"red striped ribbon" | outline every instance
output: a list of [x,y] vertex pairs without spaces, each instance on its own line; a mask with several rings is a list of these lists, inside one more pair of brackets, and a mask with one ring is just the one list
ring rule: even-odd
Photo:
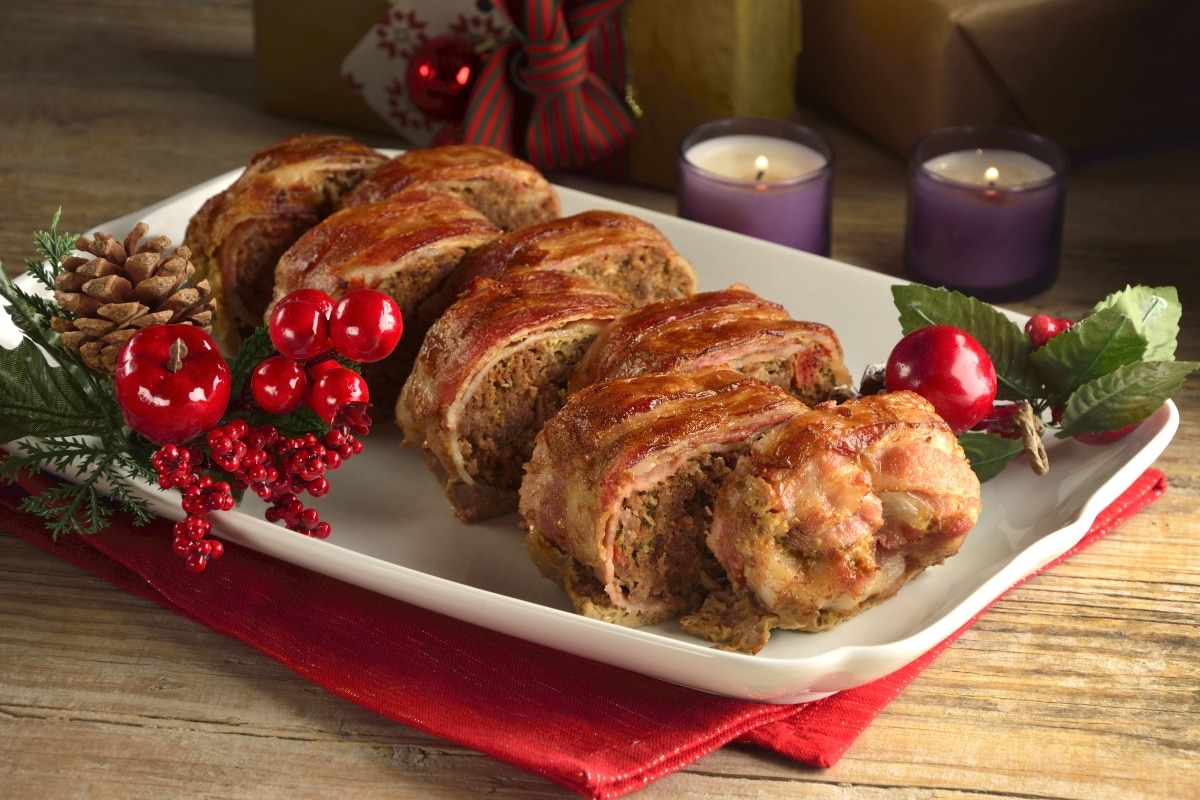
[[516,40],[499,46],[486,56],[468,105],[464,122],[464,142],[485,144],[523,157],[542,170],[587,167],[617,151],[629,141],[633,133],[632,121],[620,95],[625,83],[624,49],[618,10],[627,0],[509,0],[496,4],[516,33]]

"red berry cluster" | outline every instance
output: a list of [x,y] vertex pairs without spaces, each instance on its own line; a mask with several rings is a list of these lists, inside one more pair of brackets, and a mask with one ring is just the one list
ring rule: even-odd
[[268,332],[278,353],[261,361],[250,376],[251,392],[257,404],[270,413],[287,414],[303,403],[333,427],[345,426],[363,432],[363,412],[369,401],[367,385],[360,375],[337,362],[336,355],[362,364],[382,360],[393,351],[401,336],[403,327],[400,309],[393,299],[383,293],[366,289],[351,290],[335,303],[326,293],[312,289],[301,289],[288,294],[275,306],[268,323]]
[[[335,303],[325,292],[303,288],[279,301],[268,322],[268,333],[277,352],[258,362],[249,379],[250,395],[267,414],[287,415],[304,403],[331,427],[321,435],[285,436],[270,422],[254,427],[239,418],[214,427],[229,402],[230,372],[213,346],[195,337],[182,345],[177,342],[192,331],[163,330],[143,344],[136,334],[126,346],[131,358],[139,356],[150,363],[131,377],[118,399],[130,426],[161,446],[150,459],[162,488],[180,490],[185,517],[174,526],[174,548],[190,571],[198,572],[225,551],[220,542],[209,538],[212,528],[208,514],[235,507],[235,492],[252,491],[269,504],[265,518],[311,537],[325,538],[331,526],[299,498],[304,494],[320,498],[331,490],[326,474],[363,449],[357,435],[369,432],[369,394],[363,377],[339,361],[373,362],[388,357],[397,345],[403,329],[400,309],[393,299],[377,290],[351,290]],[[180,411],[206,380],[225,390],[206,404],[207,422],[182,428]],[[138,415],[129,397],[147,395],[147,374],[168,386],[156,393],[152,411]],[[193,354],[213,353],[215,358],[187,361],[188,347]],[[154,350],[159,338],[167,343]]]
[[[219,558],[224,549],[219,541],[207,539],[212,527],[206,516],[213,511],[232,509],[235,503],[233,491],[249,489],[270,505],[264,516],[270,522],[282,522],[287,528],[315,538],[327,538],[331,529],[315,509],[305,507],[298,495],[305,493],[317,498],[326,495],[330,488],[326,473],[362,451],[362,442],[349,432],[333,428],[320,439],[312,432],[299,437],[283,437],[272,424],[252,428],[240,419],[209,430],[203,446],[183,447],[168,444],[161,447],[151,459],[161,487],[180,489],[186,517],[175,525],[174,551],[186,559],[185,566],[192,572],[202,571],[210,558]],[[216,467],[232,476],[232,483],[217,480],[205,472]]]
[[195,447],[184,447],[165,443],[150,459],[158,475],[158,484],[165,489],[179,489],[182,494],[182,506],[187,516],[174,525],[173,550],[185,560],[185,567],[192,572],[203,571],[209,559],[217,559],[224,553],[224,547],[220,541],[206,538],[211,531],[211,524],[206,517],[211,511],[232,509],[235,503],[230,483],[215,480],[202,472],[206,460],[203,451]]

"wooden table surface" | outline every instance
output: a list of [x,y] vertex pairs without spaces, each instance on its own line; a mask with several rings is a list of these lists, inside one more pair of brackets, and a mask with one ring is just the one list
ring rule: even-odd
[[[1200,380],[1194,379],[1176,395],[1183,426],[1158,463],[1172,486],[1161,500],[1091,548],[1007,595],[893,702],[833,769],[808,769],[754,748],[729,746],[644,789],[638,797],[973,798],[1200,797],[1200,523]],[[6,533],[0,539],[0,798],[317,797],[569,797],[567,791],[468,749],[398,725],[331,695],[257,652],[112,586]],[[263,114],[256,105],[251,10],[246,0],[5,1],[0,4],[0,260],[14,268],[32,253],[32,236],[61,204],[65,230],[81,230],[151,203],[244,162],[255,149],[291,134],[325,127]],[[1051,290],[1013,308],[1072,316],[1128,282],[1179,286],[1185,309],[1179,357],[1200,360],[1200,147],[1191,143],[1079,165],[1070,181],[1061,278]],[[809,115],[837,146],[834,258],[899,275],[905,199],[904,162],[839,123]],[[669,211],[673,198],[653,191],[583,184],[592,190]],[[362,135],[372,145],[393,145],[386,137]]]

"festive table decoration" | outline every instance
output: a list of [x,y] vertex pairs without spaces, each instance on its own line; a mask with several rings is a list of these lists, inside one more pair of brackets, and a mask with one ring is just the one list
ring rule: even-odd
[[542,170],[591,166],[621,149],[634,135],[628,98],[619,12],[626,0],[525,0],[503,3],[454,0],[447,2],[397,2],[347,56],[342,65],[343,78],[416,147],[457,140],[493,146],[526,159]]
[[[51,533],[95,533],[109,525],[114,504],[144,524],[156,518],[147,502],[126,483],[136,478],[180,493],[184,518],[175,524],[173,548],[191,572],[200,572],[225,549],[210,538],[209,513],[232,509],[248,489],[267,502],[266,519],[308,536],[327,537],[331,528],[299,496],[321,497],[331,490],[325,474],[362,450],[360,438],[370,430],[369,391],[357,364],[385,359],[399,342],[404,325],[396,302],[382,292],[355,289],[335,302],[326,294],[307,289],[285,296],[277,305],[268,324],[257,329],[228,363],[209,333],[214,309],[206,280],[191,284],[195,270],[187,247],[172,249],[166,236],[146,238],[148,227],[141,222],[122,240],[101,232],[90,238],[57,233],[57,213],[48,232],[35,234],[38,257],[25,262],[36,287],[29,290],[0,272],[0,292],[19,340],[0,349],[0,441],[18,444],[0,467],[0,480],[11,483],[21,472],[45,467],[78,471],[78,479],[26,500],[21,507],[44,518]],[[77,246],[92,257],[72,254]]]
[[732,118],[707,122],[690,131],[681,141],[677,155],[679,214],[683,217],[828,257],[830,246],[833,165],[833,147],[815,130],[786,120],[759,118]]
[[905,269],[913,280],[944,285],[993,303],[1029,297],[1049,287],[1057,277],[1065,207],[1067,155],[1057,143],[1030,131],[1002,126],[964,126],[933,131],[914,145],[909,160],[910,180],[904,258]]
[[1050,469],[1041,439],[1044,428],[1053,428],[1058,439],[1072,438],[1088,444],[1106,444],[1127,435],[1165,403],[1200,363],[1174,360],[1182,308],[1175,287],[1132,286],[1107,296],[1075,322],[1035,314],[1022,327],[991,305],[955,291],[916,284],[900,284],[891,289],[905,336],[891,352],[881,380],[870,367],[859,390],[866,392],[907,388],[925,394],[947,420],[960,419],[959,438],[981,482],[996,476],[1017,456],[1028,452],[1033,470],[1041,475]]

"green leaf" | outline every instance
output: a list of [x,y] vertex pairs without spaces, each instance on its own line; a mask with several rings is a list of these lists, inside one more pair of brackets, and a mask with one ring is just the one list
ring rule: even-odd
[[1162,361],[1158,362],[1141,362],[1123,366],[1080,387],[1067,399],[1058,437],[1064,438],[1081,433],[1096,433],[1118,430],[1146,419],[1165,403],[1191,373],[1200,367],[1199,362]]
[[29,436],[49,436],[102,435],[105,426],[98,418],[94,400],[72,376],[68,369],[50,366],[39,348],[26,338],[14,349],[0,349],[0,441],[10,441]]
[[1066,331],[1051,339],[1031,356],[1031,362],[1046,384],[1048,397],[1052,403],[1059,402],[1077,388],[1118,368],[1143,360],[1147,346],[1138,324],[1119,307],[1110,306],[1089,315]]
[[255,329],[242,343],[235,357],[229,364],[231,376],[231,397],[239,399],[246,390],[248,381],[253,371],[263,359],[276,353],[275,347],[270,338],[267,326],[263,325]]
[[1017,400],[1040,397],[1043,383],[1030,366],[1029,357],[1032,350],[1028,337],[1018,325],[993,306],[958,292],[916,284],[900,284],[892,287],[894,302],[900,313],[900,322],[904,333],[932,324],[949,324],[966,331],[979,341],[992,359],[998,378],[997,400]]
[[998,475],[1007,467],[1008,463],[1024,451],[1022,441],[1005,438],[996,434],[977,432],[967,432],[957,437],[970,462],[971,467],[982,484]]
[[1111,294],[1085,314],[1083,320],[1108,309],[1116,309],[1130,317],[1137,332],[1146,343],[1143,359],[1149,361],[1168,361],[1174,359],[1182,310],[1176,287],[1167,286],[1159,287],[1128,286],[1124,290]]

